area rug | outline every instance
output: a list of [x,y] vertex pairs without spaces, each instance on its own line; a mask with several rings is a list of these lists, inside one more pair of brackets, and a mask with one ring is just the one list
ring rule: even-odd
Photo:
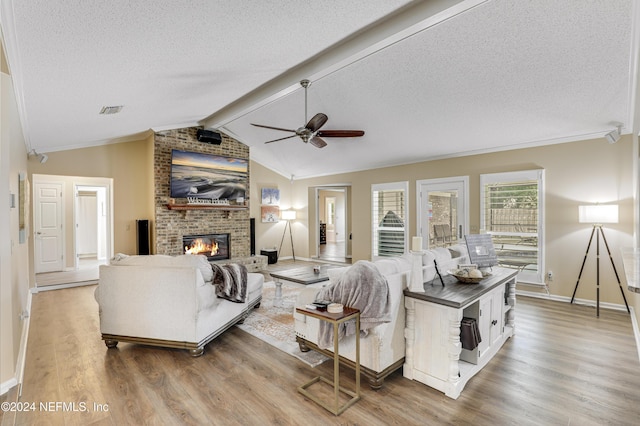
[[253,310],[242,324],[236,325],[241,329],[258,338],[314,367],[326,361],[327,357],[314,351],[304,352],[300,351],[295,335],[293,314],[296,299],[302,288],[282,283],[282,306],[274,306],[275,284],[272,280],[264,283],[262,300],[259,308]]

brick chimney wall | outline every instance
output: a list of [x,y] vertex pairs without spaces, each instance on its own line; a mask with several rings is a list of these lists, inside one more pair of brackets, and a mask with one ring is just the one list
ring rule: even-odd
[[[249,147],[223,134],[221,145],[213,145],[197,141],[196,137],[197,127],[192,127],[155,133],[154,144],[155,221],[152,231],[154,237],[156,254],[178,255],[183,253],[182,240],[183,235],[189,235],[213,233],[230,233],[231,258],[246,257],[250,255],[250,244],[249,179],[247,181],[247,189],[245,199],[248,209],[235,211],[213,210],[190,210],[186,211],[170,210],[166,207],[170,200],[170,186],[171,154],[173,149],[245,159],[249,160]],[[175,199],[176,204],[186,204],[187,199]]]

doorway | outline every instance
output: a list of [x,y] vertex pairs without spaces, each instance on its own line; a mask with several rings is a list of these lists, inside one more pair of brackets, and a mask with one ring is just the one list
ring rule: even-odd
[[464,235],[469,234],[468,193],[468,177],[458,177],[421,180],[417,182],[418,197],[420,201],[417,214],[418,228],[423,240],[424,248],[446,247],[464,242]]
[[[113,180],[109,178],[43,175],[33,174],[34,197],[34,269],[37,287],[83,283],[95,283],[99,275],[99,265],[107,263],[109,258],[113,256]],[[56,258],[58,262],[55,266],[45,265],[43,260]],[[57,232],[57,240],[44,233],[45,228],[48,232],[54,228]]]
[[315,188],[316,196],[316,213],[317,225],[313,228],[314,236],[313,240],[317,241],[316,250],[316,255],[318,259],[328,261],[345,263],[349,263],[351,258],[350,251],[349,200],[349,187],[342,186],[319,187]]
[[102,186],[93,186],[75,185],[75,201],[74,205],[75,219],[75,269],[87,269],[102,264],[106,263],[108,250],[107,231],[107,227],[106,196],[107,188]]

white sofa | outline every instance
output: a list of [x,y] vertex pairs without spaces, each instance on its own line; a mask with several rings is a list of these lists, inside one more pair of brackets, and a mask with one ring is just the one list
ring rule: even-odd
[[[405,319],[404,292],[410,281],[412,254],[399,257],[382,259],[374,262],[378,269],[386,278],[388,282],[392,317],[391,322],[378,325],[369,331],[368,335],[360,339],[360,355],[361,373],[367,380],[371,388],[376,390],[382,387],[384,378],[402,366],[405,358]],[[448,249],[438,248],[426,251],[422,258],[423,282],[430,281],[436,277],[434,258],[437,262],[439,272],[444,275],[459,264],[468,263],[468,255],[465,245],[456,245]],[[302,351],[314,350],[333,357],[333,348],[322,349],[318,346],[319,326],[320,320],[294,312],[296,338]],[[341,339],[339,343],[340,363],[346,366],[355,369],[355,336],[351,335]],[[296,306],[302,306],[314,302],[319,288],[306,288],[299,295],[296,301]],[[329,285],[337,285],[342,274],[349,267],[329,269]]]
[[162,255],[140,256],[117,255],[108,265],[100,266],[99,284],[95,291],[95,297],[99,305],[100,327],[103,339],[108,347],[115,347],[119,341],[167,347],[188,349],[193,357],[202,355],[205,345],[235,324],[241,321],[261,302],[264,277],[260,274],[248,273],[247,294],[245,303],[235,303],[216,296],[215,289],[211,282],[214,275],[205,255],[166,256]]

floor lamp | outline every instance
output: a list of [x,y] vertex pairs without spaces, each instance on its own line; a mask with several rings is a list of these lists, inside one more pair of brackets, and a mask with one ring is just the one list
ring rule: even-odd
[[281,213],[281,219],[286,221],[285,227],[283,233],[283,234],[278,252],[278,256],[280,256],[280,253],[285,236],[287,228],[289,228],[289,232],[291,244],[293,259],[295,262],[295,254],[292,235],[291,226],[290,221],[296,219],[296,210],[283,210]]
[[576,285],[570,302],[573,303],[580,280],[594,235],[596,235],[596,298],[596,313],[599,318],[600,290],[600,236],[602,236],[614,272],[623,298],[628,312],[630,311],[624,292],[621,285],[620,279],[611,254],[602,226],[603,223],[618,223],[618,205],[589,205],[585,206],[579,206],[579,223],[591,223],[593,227],[582,264]]

